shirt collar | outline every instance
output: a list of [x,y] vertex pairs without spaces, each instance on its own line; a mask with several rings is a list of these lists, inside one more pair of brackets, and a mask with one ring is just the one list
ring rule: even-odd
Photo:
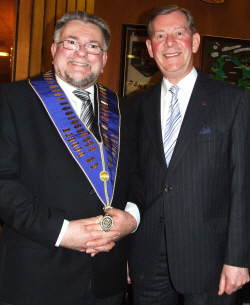
[[[55,74],[56,79],[58,83],[62,89],[66,94],[67,96],[67,93],[72,93],[74,90],[79,89],[75,87],[70,85],[63,80]],[[94,85],[90,86],[90,87],[86,89],[85,90],[93,95],[91,95],[93,98],[94,94]]]
[[[177,84],[180,88],[182,90],[183,90],[186,95],[191,96],[192,91],[198,74],[194,66],[190,73],[186,76]],[[162,97],[166,96],[166,95],[168,91],[173,85],[167,79],[163,78],[162,84],[161,95]]]

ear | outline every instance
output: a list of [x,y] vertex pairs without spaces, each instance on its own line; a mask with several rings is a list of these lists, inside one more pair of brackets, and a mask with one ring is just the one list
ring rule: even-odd
[[108,56],[107,57],[107,52],[103,52],[102,59],[102,66],[101,73],[105,72],[104,71],[103,69],[106,64]]
[[193,36],[192,41],[192,52],[195,53],[197,52],[200,44],[200,35],[197,33],[196,32]]
[[53,60],[57,49],[57,44],[56,43],[52,43],[51,48],[51,52]]
[[146,43],[148,51],[149,54],[151,58],[154,58],[152,47],[152,44],[150,40],[148,39],[147,38]]

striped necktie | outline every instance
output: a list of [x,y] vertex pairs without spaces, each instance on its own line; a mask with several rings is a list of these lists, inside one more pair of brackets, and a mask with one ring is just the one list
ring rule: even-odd
[[179,87],[177,86],[172,86],[169,90],[172,94],[172,98],[170,104],[168,114],[168,118],[166,124],[164,135],[164,141],[163,139],[165,157],[167,165],[168,167],[170,162],[175,146],[177,140],[181,125],[182,121],[180,111],[178,99],[177,94],[178,96]]
[[73,94],[81,100],[82,100],[82,104],[81,108],[80,117],[81,120],[88,129],[92,132],[94,132],[94,115],[93,106],[91,100],[89,96],[90,93],[85,90],[75,90],[74,89]]

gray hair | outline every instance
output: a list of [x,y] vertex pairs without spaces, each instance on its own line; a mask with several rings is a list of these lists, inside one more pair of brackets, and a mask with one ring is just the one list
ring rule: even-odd
[[187,23],[188,27],[190,30],[192,35],[193,35],[197,32],[196,31],[192,14],[187,10],[183,8],[179,7],[175,5],[168,5],[157,9],[152,13],[150,17],[147,25],[148,37],[150,40],[152,36],[152,23],[155,18],[160,15],[166,15],[171,13],[175,11],[179,11],[183,13],[186,17],[187,19]]
[[66,13],[57,21],[54,32],[54,42],[59,42],[59,38],[61,30],[64,25],[70,21],[75,20],[79,20],[85,23],[91,23],[99,27],[102,32],[104,36],[105,42],[105,51],[106,51],[110,43],[110,31],[108,26],[104,20],[97,16],[83,11],[71,11],[73,12],[68,12]]

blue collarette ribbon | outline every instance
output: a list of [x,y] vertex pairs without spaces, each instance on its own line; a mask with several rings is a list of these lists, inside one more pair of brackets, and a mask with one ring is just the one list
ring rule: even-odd
[[82,170],[94,189],[99,198],[105,206],[111,205],[113,197],[118,166],[120,146],[120,119],[119,100],[117,94],[109,89],[97,83],[95,85],[97,90],[98,110],[99,131],[101,136],[101,142],[98,141],[93,134],[89,131],[76,114],[64,92],[56,81],[54,73],[51,71],[30,80],[30,84],[37,94],[49,115],[60,136],[73,157]]

